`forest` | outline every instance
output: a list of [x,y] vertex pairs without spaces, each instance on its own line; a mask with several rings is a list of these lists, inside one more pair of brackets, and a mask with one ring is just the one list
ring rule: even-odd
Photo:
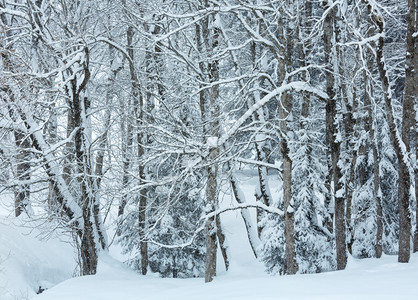
[[[125,264],[144,275],[151,271],[165,277],[202,277],[210,283],[216,275],[216,262],[221,261],[228,268],[231,258],[225,233],[229,228],[222,223],[222,214],[237,210],[245,225],[248,242],[255,257],[264,263],[266,272],[273,274],[317,273],[345,269],[348,257],[365,258],[397,255],[399,263],[408,263],[412,252],[418,252],[417,157],[417,45],[418,27],[417,0],[27,0],[0,0],[0,195],[12,197],[14,205],[9,211],[17,218],[41,220],[47,232],[59,230],[71,236],[78,258],[79,275],[96,274],[99,254],[117,243],[129,257]],[[257,186],[249,195],[245,191],[245,178],[253,179]]]

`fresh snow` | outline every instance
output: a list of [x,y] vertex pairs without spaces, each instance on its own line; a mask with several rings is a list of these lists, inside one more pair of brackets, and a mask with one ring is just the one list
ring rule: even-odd
[[418,292],[416,281],[418,277],[418,255],[413,254],[411,264],[398,264],[396,256],[385,256],[381,259],[350,260],[347,270],[343,271],[306,275],[280,276],[269,276],[254,272],[252,264],[231,267],[231,272],[221,274],[211,283],[205,284],[201,278],[193,279],[164,279],[153,276],[142,276],[128,269],[118,262],[107,256],[102,256],[97,275],[70,279],[32,299],[39,300],[84,300],[127,299],[131,300],[162,299],[197,299],[201,300],[210,299],[300,299],[319,300],[352,299],[383,300],[416,299]]
[[207,143],[210,148],[214,148],[217,147],[218,139],[218,138],[214,136],[212,137],[208,137],[207,142]]
[[[39,240],[44,236],[39,228],[43,224],[38,222],[28,224],[9,215],[10,206],[4,211],[0,210],[0,300],[22,300],[26,299],[43,300],[108,300],[122,299],[126,300],[205,299],[282,299],[331,300],[338,299],[360,300],[390,300],[417,299],[418,289],[416,282],[418,275],[418,254],[412,254],[410,264],[398,264],[396,256],[384,256],[380,259],[365,259],[361,260],[350,258],[346,270],[319,274],[284,276],[270,276],[265,273],[263,264],[255,259],[249,244],[244,223],[239,210],[228,211],[220,216],[225,232],[231,261],[229,272],[225,270],[220,251],[218,251],[218,274],[212,283],[205,284],[203,278],[181,279],[160,278],[158,274],[140,275],[130,269],[117,259],[123,260],[119,246],[113,245],[108,253],[102,253],[99,260],[98,273],[93,276],[88,276],[71,278],[75,271],[75,252],[63,235],[53,234],[49,240]],[[252,173],[243,173],[239,177],[239,183],[248,204],[255,204],[254,196],[256,180]],[[232,195],[224,190],[219,210],[238,205]],[[280,194],[279,180],[271,179],[272,195],[276,199]],[[255,208],[250,208],[246,211],[255,223]],[[48,289],[41,294],[35,295],[40,286]]]
[[29,299],[35,295],[39,291],[39,287],[45,288],[49,288],[63,281],[72,277],[76,266],[74,256],[74,251],[69,243],[56,237],[48,240],[40,240],[43,236],[39,230],[33,227],[38,227],[42,225],[38,222],[34,224],[19,221],[12,217],[0,217],[0,300],[12,300]]

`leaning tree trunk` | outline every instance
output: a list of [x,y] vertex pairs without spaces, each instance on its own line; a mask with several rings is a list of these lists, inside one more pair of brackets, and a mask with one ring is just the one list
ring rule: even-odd
[[[259,237],[256,233],[259,231],[254,227],[252,222],[250,213],[248,209],[241,209],[240,211],[245,225],[248,239],[253,253],[256,258],[258,258],[258,254],[257,250],[260,243]],[[231,176],[230,181],[232,190],[234,197],[239,204],[244,204],[245,200],[244,195],[238,185],[238,182],[230,167]]]
[[[384,32],[384,20],[382,16],[373,12],[373,18],[379,29],[380,36],[376,53],[376,58],[386,105],[386,113],[390,134],[390,138],[398,160],[398,198],[399,220],[399,245],[398,262],[405,263],[409,262],[410,256],[411,219],[410,212],[410,198],[411,174],[409,168],[410,162],[408,154],[410,153],[410,138],[414,108],[414,100],[416,96],[414,93],[414,86],[412,66],[415,62],[412,60],[413,56],[413,52],[407,54],[406,61],[406,79],[403,106],[402,131],[400,134],[394,118],[392,94],[390,90],[388,74],[383,54],[384,40],[383,34]],[[414,0],[409,0],[407,47],[408,51],[414,44],[414,38],[409,25],[411,14],[414,15]]]

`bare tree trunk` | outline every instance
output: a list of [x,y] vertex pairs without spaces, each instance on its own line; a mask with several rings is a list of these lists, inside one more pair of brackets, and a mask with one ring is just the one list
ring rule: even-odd
[[[53,105],[50,108],[50,116],[48,122],[48,126],[47,128],[49,135],[48,141],[50,145],[56,143],[57,141],[58,121],[57,114],[55,106],[55,104],[51,104]],[[57,208],[57,199],[56,189],[52,181],[49,181],[48,194],[48,205],[49,213],[55,213]]]
[[[296,274],[298,270],[296,259],[294,224],[294,202],[292,196],[292,161],[290,157],[290,150],[288,142],[288,135],[289,131],[288,124],[288,119],[292,111],[292,95],[284,92],[281,96],[279,105],[280,133],[281,138],[280,147],[283,164],[282,176],[283,180],[283,198],[284,210],[285,238],[286,244],[285,248],[286,258],[286,270],[287,274]],[[279,18],[279,39],[283,46],[281,47],[279,51],[282,58],[279,70],[280,79],[284,84],[287,71],[292,67],[291,54],[293,47],[293,32],[284,32],[283,18]],[[290,31],[291,26],[285,26]]]
[[355,135],[354,128],[357,122],[357,119],[353,119],[353,113],[355,113],[357,108],[357,104],[356,98],[357,90],[354,86],[353,95],[353,105],[351,106],[347,98],[345,98],[345,105],[347,110],[346,115],[344,118],[346,133],[346,148],[350,150],[350,154],[351,161],[346,161],[350,166],[349,176],[346,185],[346,216],[347,228],[350,233],[350,238],[347,244],[348,253],[352,254],[352,247],[354,240],[355,231],[353,222],[351,218],[352,212],[352,205],[353,191],[355,183],[355,168],[357,160],[357,150],[351,150],[350,148],[350,144]]
[[[218,145],[207,142],[210,148],[209,151],[207,173],[206,202],[207,208],[207,212],[214,212],[218,206],[218,198],[219,194],[218,185],[218,164],[217,160],[219,155],[219,150]],[[211,282],[216,274],[216,265],[217,239],[218,230],[222,230],[222,228],[217,228],[217,221],[214,216],[207,221],[206,230],[206,251],[205,274],[205,282]],[[209,110],[202,111],[207,115],[203,119],[209,122],[209,126],[207,133],[214,143],[219,136],[219,109],[218,105],[219,97],[219,86],[216,84],[210,88],[209,94],[205,93],[206,97],[205,102],[209,100],[208,104]],[[218,47],[219,43],[220,30],[217,26],[214,19],[216,16],[214,15],[207,18],[203,23],[202,34],[204,42],[206,46],[207,53],[214,55],[214,50]],[[208,78],[210,83],[219,81],[219,60],[211,58],[208,64]],[[219,234],[222,252],[225,259],[225,264],[227,268],[229,264],[226,247],[223,234]],[[205,0],[205,8],[209,3]]]
[[[407,0],[408,6],[407,25],[406,48],[406,58],[405,75],[406,77],[403,110],[404,108],[404,115],[408,113],[408,117],[403,119],[402,138],[407,146],[408,148],[409,140],[411,137],[411,129],[414,136],[415,148],[415,166],[414,170],[415,184],[416,214],[416,226],[414,234],[413,252],[418,252],[418,168],[417,164],[418,156],[418,150],[417,143],[418,145],[417,121],[415,118],[417,111],[417,95],[418,91],[416,86],[418,81],[418,47],[417,43],[418,21],[418,5],[417,0]],[[412,150],[414,146],[412,143]]]
[[[127,53],[129,57],[129,66],[134,110],[135,122],[137,129],[136,139],[137,145],[137,158],[141,159],[145,153],[144,144],[146,137],[141,126],[144,122],[144,112],[145,106],[143,97],[140,92],[140,84],[135,70],[134,61],[134,51],[133,46],[134,28],[130,25],[127,30]],[[140,242],[141,266],[141,274],[146,275],[148,267],[148,244],[145,237],[146,233],[146,225],[147,197],[146,189],[141,189],[139,193],[138,219],[139,225],[138,231]],[[140,180],[140,184],[143,184],[145,179],[145,166],[140,163],[138,169],[138,175]],[[122,215],[123,211],[122,206],[120,206],[120,212]],[[124,6],[127,3],[123,2]],[[125,203],[122,204],[124,208]]]
[[[147,212],[147,191],[145,188],[141,188],[139,195],[139,232],[140,242],[141,264],[141,274],[146,275],[148,267],[148,244],[146,240],[146,234],[147,222],[146,218]],[[146,134],[143,130],[140,125],[144,124],[144,109],[145,109],[143,97],[141,95],[139,103],[134,102],[135,110],[137,110],[136,114],[137,128],[137,148],[138,146],[137,154],[138,158],[140,159],[144,156],[145,152],[144,143],[146,143],[147,138]],[[141,162],[138,169],[139,179],[141,184],[145,183],[146,175],[146,170],[145,166]]]
[[[217,248],[217,233],[215,217],[212,217],[207,220],[206,227],[206,247],[205,270],[205,282],[211,282],[216,274]],[[218,168],[216,164],[212,163],[207,170],[206,198],[206,209],[208,213],[215,211],[218,204],[218,198],[217,176]],[[212,148],[210,151],[209,160],[214,162],[219,154],[218,148]]]
[[[104,161],[105,149],[107,142],[108,134],[109,126],[110,128],[111,114],[110,109],[107,109],[105,115],[104,125],[103,131],[100,137],[98,142],[99,146],[99,150],[97,151],[95,163],[94,178],[92,182],[93,188],[96,192],[100,190],[102,180],[104,173],[103,166],[104,168]],[[100,210],[100,202],[98,197],[94,197],[93,211],[94,223],[96,231],[98,234],[99,241],[102,249],[106,249],[107,243],[105,236],[105,231],[102,227],[103,222],[101,217]],[[106,105],[109,105],[110,97],[107,97],[106,101]]]
[[[384,31],[384,22],[383,17],[373,12],[373,18],[377,25],[382,36],[379,39],[376,54],[376,58],[386,105],[386,114],[389,127],[391,141],[395,151],[398,161],[398,197],[399,219],[399,247],[398,262],[405,263],[409,262],[410,254],[411,219],[409,210],[410,194],[411,176],[408,165],[410,162],[408,155],[410,151],[410,128],[412,127],[414,99],[416,96],[414,93],[414,85],[412,67],[413,61],[411,60],[412,54],[408,53],[406,61],[406,74],[405,95],[403,103],[402,134],[400,134],[394,119],[393,110],[392,98],[389,85],[389,80],[383,55],[384,39],[383,35]],[[407,41],[407,49],[410,49],[410,43],[413,43],[413,33],[408,30]],[[414,12],[413,0],[409,2],[413,7],[409,7],[408,20],[410,14]]]
[[[372,123],[374,118],[372,107],[372,101],[373,93],[372,86],[367,75],[366,69],[363,73],[364,82],[366,87],[365,92],[365,105],[367,108],[368,117],[365,123],[365,130],[369,133],[371,146],[372,146],[373,158],[373,174],[374,196],[377,210],[376,211],[376,224],[377,228],[376,233],[376,246],[375,244],[376,257],[379,258],[382,256],[383,220],[383,214],[381,194],[380,185],[380,160],[378,154],[377,144],[376,140],[374,127]],[[370,64],[369,69],[371,70],[372,66]]]
[[217,236],[219,243],[222,255],[224,260],[225,268],[228,272],[229,266],[228,248],[227,246],[225,236],[219,215],[217,215],[216,218],[216,222]]
[[[383,251],[383,212],[380,185],[380,161],[379,159],[376,144],[374,139],[373,141],[373,151],[374,165],[373,169],[374,179],[374,193],[375,201],[377,206],[376,217],[377,224],[376,237],[376,244],[375,249],[377,258],[381,258]],[[372,137],[370,138],[374,138],[374,132]]]
[[[289,150],[288,146],[287,141],[283,140],[281,144],[281,150],[283,162],[283,195],[284,201],[285,223],[286,256],[287,274],[295,274],[298,270],[296,259],[295,245],[294,226],[294,203],[292,197],[292,178],[291,174],[292,170],[292,162],[289,156]],[[282,133],[286,136],[285,132]]]
[[[205,282],[211,282],[216,274],[217,246],[217,241],[216,236],[217,232],[216,227],[215,217],[211,217],[206,221],[205,228],[206,247],[205,266]],[[215,211],[217,203],[217,186],[216,181],[217,165],[210,165],[206,168],[207,178],[205,194],[206,196],[206,202],[205,213],[210,213]],[[200,84],[199,102],[201,118],[202,134],[204,136],[208,134],[207,123],[208,125],[208,91],[203,88],[203,84]],[[195,29],[197,49],[198,49],[199,53],[203,53],[203,43],[202,39],[207,41],[209,33],[208,24],[208,19],[204,18],[200,24],[196,23]],[[208,71],[202,59],[199,63],[200,74],[202,82],[206,79],[205,75]],[[212,148],[207,161],[210,161],[216,158],[218,149],[216,148]],[[207,1],[202,1],[204,6],[207,6]],[[208,142],[203,139],[203,143]]]
[[[402,140],[406,147],[406,153],[402,154],[405,156],[411,156],[411,138],[412,130],[416,122],[415,117],[416,116],[414,106],[417,102],[417,91],[416,87],[417,83],[417,64],[418,57],[414,55],[417,53],[417,45],[416,41],[418,37],[416,36],[417,20],[417,4],[417,0],[407,0],[408,6],[407,24],[406,47],[405,78],[405,83],[403,107],[402,130]],[[399,170],[400,179],[405,181],[399,194],[405,197],[402,202],[403,209],[406,216],[406,225],[409,226],[409,233],[405,232],[405,243],[409,244],[411,225],[409,205],[410,205],[410,201],[413,197],[410,191],[412,191],[411,186],[414,174],[410,171],[409,166],[412,170],[412,162],[410,159],[407,165]],[[400,257],[399,258],[401,262],[408,261],[409,257],[404,259]],[[401,249],[399,251],[401,255]]]
[[287,139],[288,133],[286,118],[287,119],[291,110],[291,99],[290,95],[284,94],[282,97],[282,102],[279,108],[279,113],[281,121],[280,129],[282,137],[281,144],[281,151],[283,163],[283,172],[282,176],[283,180],[283,194],[285,226],[286,256],[286,269],[287,274],[296,274],[298,267],[296,261],[294,226],[294,203],[292,197],[292,161],[289,156],[290,151]]
[[[79,86],[77,76],[69,82],[71,89],[70,93],[71,99],[70,108],[72,112],[72,119],[74,127],[78,129],[74,136],[76,179],[81,190],[80,201],[82,208],[83,220],[84,225],[81,238],[80,251],[82,261],[81,272],[82,275],[90,275],[95,274],[97,270],[98,254],[99,250],[96,245],[94,226],[94,218],[92,214],[94,201],[91,197],[95,194],[90,190],[92,187],[88,182],[88,178],[90,174],[89,170],[87,155],[84,148],[85,141],[84,132],[85,127],[83,123],[83,110],[85,115],[86,109],[85,105],[87,101],[80,96],[89,80],[90,74],[87,63],[84,69],[84,76],[82,84]],[[86,47],[86,56],[88,56],[88,51]]]
[[20,131],[14,131],[15,143],[17,147],[16,164],[16,176],[21,183],[19,182],[16,188],[15,195],[15,216],[18,217],[24,212],[28,212],[29,207],[30,209],[30,186],[29,182],[31,177],[30,174],[30,154],[29,150],[31,146],[29,136],[26,136],[24,132]]
[[[147,190],[143,189],[140,191],[139,208],[139,230],[140,242],[141,264],[141,271],[142,275],[146,275],[148,267],[148,244],[145,238],[146,230],[146,215],[147,205],[146,207],[147,200],[146,195],[146,191]],[[140,167],[141,180],[145,180],[144,179],[143,167]]]
[[[346,223],[347,229],[350,234],[350,238],[347,242],[347,248],[349,253],[352,254],[352,247],[354,242],[355,228],[352,218],[352,206],[353,192],[355,184],[355,170],[357,161],[358,151],[352,148],[352,142],[356,137],[357,117],[354,116],[357,114],[357,88],[354,84],[352,91],[351,102],[349,98],[348,88],[346,82],[344,59],[344,53],[340,47],[336,45],[336,50],[338,57],[338,64],[339,74],[343,79],[340,80],[340,93],[341,93],[345,109],[343,117],[345,132],[345,147],[347,154],[345,164],[350,165],[349,175],[345,183],[345,188],[346,202],[345,206],[346,212]],[[338,29],[336,35],[336,40],[339,40]],[[359,68],[356,63],[355,72],[357,72]]]
[[[97,269],[98,257],[98,253],[99,249],[97,249],[96,244],[94,230],[94,224],[93,226],[91,211],[90,207],[92,204],[90,199],[86,198],[88,199],[84,199],[83,212],[84,227],[82,232],[80,248],[81,260],[82,263],[81,268],[81,275],[92,275],[96,274]],[[85,191],[82,192],[85,193]]]
[[352,255],[352,247],[354,243],[355,239],[355,224],[353,220],[352,219],[352,208],[353,202],[352,204],[353,196],[353,191],[355,183],[355,168],[357,160],[357,151],[354,151],[353,154],[352,160],[350,164],[350,168],[349,179],[346,188],[346,194],[347,198],[346,207],[346,215],[347,229],[350,234],[349,239],[347,242],[347,248],[348,252]]
[[[121,125],[122,129],[122,157],[123,163],[122,168],[123,172],[122,179],[122,184],[124,191],[118,209],[118,226],[117,235],[121,235],[120,225],[122,227],[124,211],[127,204],[128,198],[126,191],[128,187],[130,176],[130,168],[132,159],[134,139],[133,124],[137,124],[138,120],[136,115],[139,93],[139,85],[137,76],[135,72],[134,62],[133,41],[134,31],[131,25],[127,29],[126,34],[127,44],[126,49],[129,59],[129,70],[130,74],[132,98],[127,101],[127,105],[123,107],[123,99],[121,102],[124,112],[123,114],[124,118]],[[113,81],[117,73],[116,69],[111,79]],[[126,5],[125,0],[121,4]]]
[[[415,165],[415,189],[416,209],[416,224],[414,234],[414,240],[413,253],[418,252],[418,169],[417,165]],[[413,130],[415,133],[415,147],[416,151],[415,155],[416,159],[415,164],[417,164],[418,164],[418,134],[417,130],[416,121],[413,128]],[[415,73],[415,82],[418,82],[418,75],[417,77],[418,72],[416,71]],[[418,59],[415,59],[415,70],[416,70],[418,69],[417,63]],[[418,53],[415,53],[415,57],[418,57]],[[415,50],[417,52],[418,47],[416,47]],[[418,32],[418,27],[417,30]]]
[[77,81],[80,79],[76,76],[70,81],[68,90],[70,97],[70,109],[74,128],[78,128],[74,136],[75,168],[75,174],[78,185],[80,188],[80,202],[82,209],[83,222],[84,224],[81,237],[80,252],[82,265],[81,266],[81,275],[91,275],[96,273],[97,269],[98,255],[99,249],[97,246],[95,235],[99,232],[95,232],[93,209],[94,201],[94,188],[91,182],[91,163],[85,150],[85,127],[83,116],[85,116],[89,106],[87,98],[83,98],[82,95],[90,77],[90,72],[88,68],[88,61],[89,53],[87,48],[85,48],[86,62],[83,69],[83,75],[81,84]]
[[[352,106],[346,94],[344,99],[346,110],[346,115],[344,119],[346,134],[346,149],[350,152],[350,156],[351,162],[348,160],[345,162],[350,165],[348,180],[347,179],[345,185],[346,201],[346,223],[348,233],[350,233],[349,238],[347,242],[347,248],[348,252],[352,255],[352,247],[354,243],[355,239],[355,223],[352,219],[353,192],[356,184],[355,179],[355,173],[357,161],[358,153],[357,149],[350,149],[352,140],[356,138],[357,133],[356,130],[358,119],[354,115],[357,111],[357,88],[355,85],[353,88],[352,102]],[[341,64],[342,62],[340,62],[340,72],[342,75]],[[358,66],[356,66],[356,71],[358,70]]]
[[[266,167],[261,165],[257,165],[259,189],[257,192],[256,197],[257,199],[262,201],[265,205],[269,206],[273,202],[270,195],[270,190],[268,182],[267,169]],[[261,146],[256,141],[255,145],[257,158],[257,161],[266,162],[265,154]],[[259,209],[257,209],[258,236],[260,237],[263,228],[261,225],[261,221],[263,212]]]
[[[335,231],[337,265],[337,269],[341,270],[345,268],[347,262],[346,243],[345,200],[343,193],[344,187],[341,181],[342,175],[341,169],[338,163],[340,156],[340,147],[341,141],[337,140],[337,128],[335,121],[337,116],[336,103],[335,78],[334,78],[332,53],[335,46],[333,43],[335,15],[335,8],[325,15],[324,24],[324,31],[323,35],[324,45],[325,62],[328,68],[326,75],[326,91],[328,95],[328,100],[326,105],[327,141],[328,147],[330,147],[332,180],[333,188],[332,193],[334,197]],[[329,8],[329,2],[323,1],[324,11]]]

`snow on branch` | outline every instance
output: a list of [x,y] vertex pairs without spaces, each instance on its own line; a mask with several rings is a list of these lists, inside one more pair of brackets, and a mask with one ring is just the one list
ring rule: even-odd
[[192,245],[199,233],[205,230],[205,223],[211,218],[221,214],[229,211],[245,209],[250,208],[256,208],[261,209],[269,213],[276,214],[283,217],[284,215],[283,211],[277,208],[270,207],[260,202],[255,203],[257,204],[249,204],[243,203],[238,205],[217,210],[207,214],[200,218],[200,222],[204,223],[194,231],[193,235],[190,240],[184,243],[175,245],[162,244],[153,240],[147,240],[147,242],[158,246],[164,248],[174,249],[175,248],[184,248]]
[[74,224],[75,227],[79,229],[83,228],[83,224],[82,211],[76,200],[72,195],[63,177],[62,177],[60,168],[55,159],[55,157],[49,150],[48,146],[43,137],[36,123],[28,113],[23,113],[24,121],[28,130],[32,136],[35,147],[38,151],[42,152],[45,163],[45,168],[47,171],[48,175],[54,183],[62,198],[60,200],[62,206],[65,213],[69,219],[69,224]]
[[224,208],[215,210],[215,211],[208,213],[203,217],[202,216],[201,220],[208,220],[211,218],[226,212],[231,211],[244,209],[253,208],[261,209],[265,211],[266,212],[278,215],[282,217],[284,216],[284,212],[280,209],[273,207],[268,206],[264,204],[261,202],[256,202],[255,204],[253,203],[250,204],[246,203],[241,203],[234,206]]
[[266,104],[272,99],[277,96],[281,95],[283,93],[291,90],[308,92],[313,94],[323,99],[328,99],[327,94],[321,90],[313,87],[307,83],[303,81],[296,81],[294,82],[288,83],[281,86],[272,91],[258,101],[247,110],[234,124],[224,135],[219,138],[218,143],[218,147],[221,146],[236,133],[245,121],[252,116],[255,112]]

